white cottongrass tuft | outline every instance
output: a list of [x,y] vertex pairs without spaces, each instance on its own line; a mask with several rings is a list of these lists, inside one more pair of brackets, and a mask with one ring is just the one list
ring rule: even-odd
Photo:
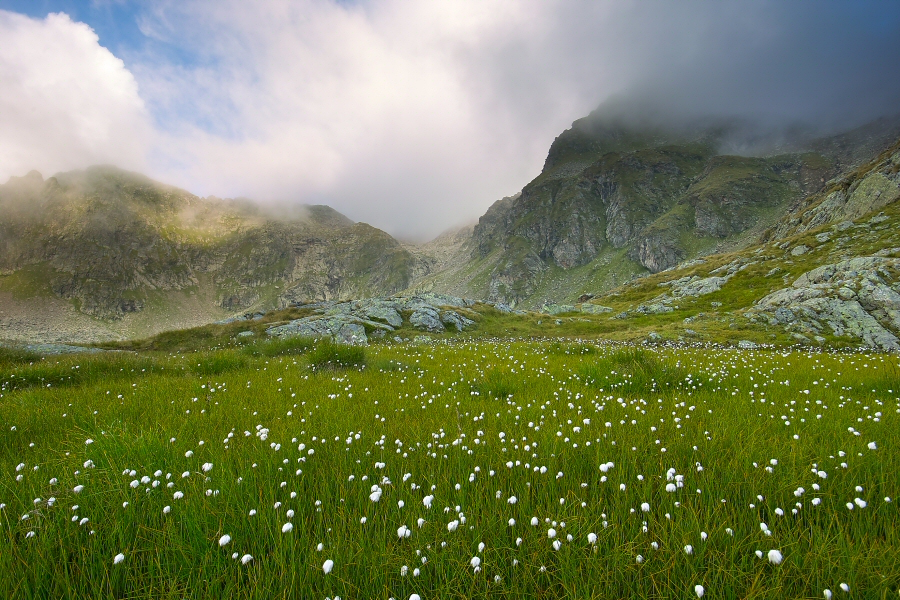
[[201,468],[203,472],[208,472],[212,470],[213,468],[213,464],[208,462],[203,464]]
[[283,525],[281,529],[282,533],[288,533],[292,531],[293,527],[292,523],[288,522]]
[[114,565],[120,564],[121,563],[125,560],[125,556],[123,553],[119,553],[114,557],[113,561]]
[[694,588],[695,593],[698,598],[702,598],[705,592],[705,590],[703,586],[699,584],[696,584]]
[[769,562],[775,565],[779,565],[783,560],[783,556],[781,552],[777,549],[773,549],[768,552],[768,556]]
[[333,560],[329,559],[323,563],[323,567],[322,567],[324,574],[329,574],[332,570],[334,566],[334,564]]
[[241,557],[240,561],[242,565],[246,565],[247,564],[253,560],[253,558],[250,554],[246,554]]
[[226,534],[219,539],[218,543],[220,547],[223,547],[228,544],[231,540],[232,539],[230,535]]

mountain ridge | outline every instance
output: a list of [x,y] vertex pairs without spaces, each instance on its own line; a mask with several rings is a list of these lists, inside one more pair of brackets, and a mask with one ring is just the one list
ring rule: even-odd
[[[900,119],[883,119],[842,134],[794,143],[757,136],[742,122],[708,121],[692,128],[636,127],[595,113],[577,121],[552,142],[542,172],[518,192],[493,203],[476,223],[447,231],[425,244],[406,244],[365,223],[356,223],[325,205],[264,207],[245,199],[203,198],[107,164],[43,178],[36,170],[0,186],[0,337],[46,337],[59,328],[58,341],[115,339],[219,320],[241,314],[306,303],[399,294],[439,293],[534,309],[544,305],[572,303],[583,294],[598,296],[632,280],[668,270],[696,258],[796,235],[816,228],[840,210],[850,219],[896,200],[893,181],[858,175],[867,182],[860,192],[847,175],[900,137]],[[766,146],[787,152],[754,156],[723,153],[730,147]],[[28,308],[43,305],[44,321]]]

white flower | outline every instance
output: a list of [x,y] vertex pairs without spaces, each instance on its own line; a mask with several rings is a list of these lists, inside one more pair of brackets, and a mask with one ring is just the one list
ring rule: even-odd
[[246,565],[247,564],[254,559],[253,558],[250,554],[246,554],[241,557],[240,561],[242,565]]
[[418,594],[414,593],[410,595],[409,600],[421,600],[421,598]]
[[120,553],[115,556],[113,561],[115,566],[115,564],[119,564],[123,562],[126,556],[122,553]]
[[84,485],[78,485],[73,488],[73,492],[77,494],[78,493],[79,493],[84,490]]
[[597,539],[598,539],[596,534],[592,532],[588,534],[587,538],[589,543],[593,545],[597,543]]
[[557,534],[556,530],[552,528],[548,529],[547,534],[547,535],[549,539],[551,539],[555,538]]
[[513,505],[517,503],[517,497],[513,495],[508,498],[507,501],[508,504]]
[[429,509],[431,508],[434,497],[433,495],[429,495],[425,497],[424,497],[422,502],[425,507]]
[[692,545],[686,545],[684,548],[684,552],[688,555],[692,555],[693,553],[693,549]]
[[287,533],[291,531],[292,531],[293,527],[292,523],[288,522],[283,525],[281,529],[282,533]]
[[553,541],[552,546],[555,551],[558,551],[561,547],[561,541],[557,539]]
[[479,557],[475,556],[473,557],[472,557],[470,561],[470,565],[474,568],[475,568],[479,567],[481,563],[481,559]]
[[705,592],[705,590],[703,586],[699,584],[698,584],[694,586],[694,591],[698,598],[702,598]]
[[447,528],[449,532],[453,532],[456,531],[459,525],[459,520],[454,520],[449,523],[448,522]]
[[323,563],[323,567],[322,567],[324,574],[329,574],[332,570],[334,566],[334,562],[332,560],[328,559]]
[[411,532],[406,525],[402,525],[401,527],[397,529],[397,535],[399,539],[410,538]]
[[213,467],[212,463],[207,462],[203,464],[201,468],[203,472],[207,472],[211,471]]
[[173,495],[173,497],[175,500],[182,499],[184,496],[183,492],[179,491],[176,491]]
[[168,505],[163,508],[163,513],[165,514],[169,514],[171,511],[171,506],[168,506]]
[[219,539],[218,543],[220,547],[223,547],[228,544],[231,540],[231,539],[230,535],[226,534]]
[[650,511],[650,507],[649,503],[645,503],[647,502],[641,504],[641,508],[642,512],[648,512]]
[[867,444],[868,449],[873,450],[875,450],[877,447],[876,442],[872,441]]
[[95,442],[94,441],[94,440],[89,438],[85,440],[85,445],[89,445]]
[[849,592],[850,590],[849,585],[845,583],[840,583],[839,587],[845,592]]
[[830,589],[825,589],[823,593],[825,600],[831,600],[833,596],[833,594]]
[[768,552],[768,558],[771,563],[775,565],[779,565],[783,560],[783,556],[781,552],[777,549],[773,549]]

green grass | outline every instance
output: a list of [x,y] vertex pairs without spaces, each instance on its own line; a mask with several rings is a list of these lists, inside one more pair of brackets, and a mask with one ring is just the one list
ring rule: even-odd
[[329,370],[359,368],[365,367],[366,361],[366,352],[363,347],[338,344],[328,340],[320,340],[310,350],[307,357],[309,366],[315,370]]
[[[898,356],[640,347],[561,339],[541,341],[466,340],[444,343],[339,348],[320,342],[300,354],[248,352],[249,345],[184,352],[149,351],[45,358],[37,362],[18,355],[0,363],[0,596],[12,598],[408,598],[415,592],[423,598],[690,598],[697,583],[713,598],[821,598],[823,590],[847,582],[856,598],[896,598],[900,581],[900,520],[893,499],[900,495],[900,400]],[[753,552],[782,551],[785,561],[777,567]],[[358,354],[365,359],[365,368],[332,368]],[[562,545],[555,551],[547,532],[552,527]],[[676,473],[684,486],[665,491]],[[373,484],[383,491],[377,503],[370,499]],[[480,573],[469,565],[474,555],[482,560]],[[334,560],[334,571],[323,574],[324,560]],[[397,538],[403,524],[411,530],[410,538]],[[254,557],[244,566],[231,553]],[[868,505],[847,510],[857,497]]]

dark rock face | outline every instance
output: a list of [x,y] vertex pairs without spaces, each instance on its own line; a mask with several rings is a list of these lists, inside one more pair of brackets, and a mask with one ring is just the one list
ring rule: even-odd
[[[766,157],[726,156],[719,149],[735,124],[725,122],[676,131],[635,127],[593,116],[577,121],[553,142],[541,174],[516,195],[496,202],[480,220],[473,233],[476,258],[494,257],[487,287],[490,300],[514,304],[534,295],[548,269],[570,270],[591,263],[606,249],[624,249],[628,260],[653,274],[720,247],[735,248],[755,241],[769,225],[803,207],[804,198],[819,191],[832,178],[855,161],[866,159],[892,143],[900,132],[900,120],[797,146],[792,153]],[[779,223],[774,238],[792,231],[805,231],[835,218],[852,218],[895,200],[897,169],[888,156],[879,177],[870,177],[852,189],[836,191],[801,219],[792,216]]]

